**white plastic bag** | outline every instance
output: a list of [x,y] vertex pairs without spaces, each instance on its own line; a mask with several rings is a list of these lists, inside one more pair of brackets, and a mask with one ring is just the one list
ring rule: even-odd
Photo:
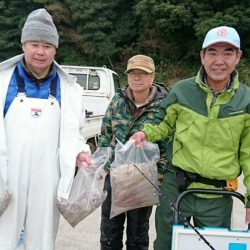
[[109,159],[111,152],[111,148],[108,147],[104,148],[99,148],[91,157],[92,165],[89,167],[80,167],[74,179],[71,190],[68,200],[62,199],[61,201],[57,201],[57,206],[59,210],[65,219],[69,222],[72,227],[74,227],[82,220],[99,207],[106,198],[107,196],[107,192],[103,190],[106,173],[104,169],[105,164]]
[[1,175],[0,173],[0,218],[1,216],[6,210],[10,202],[11,196],[8,191],[7,188],[7,187],[2,176]]
[[115,149],[115,157],[114,161],[111,165],[110,175],[111,179],[112,195],[112,199],[110,217],[111,218],[121,213],[134,209],[158,204],[159,200],[159,194],[155,187],[159,188],[157,178],[158,174],[157,169],[157,163],[160,158],[160,152],[157,144],[147,142],[141,147],[135,147],[135,144],[133,140],[129,140],[124,146],[121,142],[118,142]]

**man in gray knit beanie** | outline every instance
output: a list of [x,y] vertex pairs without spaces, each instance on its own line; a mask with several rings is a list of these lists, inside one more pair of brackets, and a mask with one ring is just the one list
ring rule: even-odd
[[[33,11],[29,14],[22,30],[21,39],[23,53],[0,63],[0,103],[2,110],[0,117],[0,174],[3,178],[2,186],[7,188],[5,194],[9,194],[0,205],[0,210],[2,205],[2,212],[0,216],[0,250],[23,249],[23,244],[25,249],[55,250],[55,241],[59,223],[60,213],[56,206],[57,201],[68,200],[75,173],[75,166],[89,165],[91,160],[90,155],[90,149],[80,132],[84,123],[85,114],[82,105],[82,88],[76,81],[75,77],[66,73],[54,59],[59,41],[57,30],[50,15],[46,10],[41,8]],[[23,232],[23,242],[18,239]]]
[[41,8],[34,11],[29,14],[22,30],[21,41],[22,44],[28,41],[40,41],[51,44],[57,48],[58,48],[59,38],[57,30],[53,22],[53,20],[51,16],[45,9]]

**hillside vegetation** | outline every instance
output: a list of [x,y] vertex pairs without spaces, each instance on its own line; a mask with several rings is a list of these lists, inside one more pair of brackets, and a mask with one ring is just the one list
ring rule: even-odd
[[112,0],[108,1],[96,0],[89,1],[85,0],[66,0],[62,1],[30,0],[21,1],[17,0],[7,1],[0,1],[0,25],[1,29],[0,44],[0,61],[4,60],[22,52],[20,42],[21,29],[28,13],[37,8],[44,7],[52,14],[60,35],[60,45],[57,52],[56,60],[61,64],[106,66],[115,70],[121,75],[121,80],[125,79],[123,74],[127,59],[131,56],[138,53],[144,53],[154,58],[157,68],[157,80],[161,81],[168,85],[181,78],[190,76],[196,73],[200,66],[199,54],[202,42],[206,33],[210,28],[221,25],[226,25],[235,27],[241,36],[243,53],[243,57],[238,68],[241,80],[250,86],[250,38],[250,0],[213,0],[209,1],[201,0],[170,0],[166,1],[148,0]]

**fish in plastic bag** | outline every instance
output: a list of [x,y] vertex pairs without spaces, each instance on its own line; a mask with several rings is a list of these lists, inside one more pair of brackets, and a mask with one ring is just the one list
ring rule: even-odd
[[115,149],[115,159],[111,166],[110,173],[112,192],[112,200],[110,218],[127,211],[138,208],[155,205],[159,203],[159,195],[155,187],[158,187],[158,178],[157,163],[160,157],[159,149],[157,144],[147,142],[141,147],[135,147],[134,140],[130,140],[123,145],[119,140]]
[[107,173],[104,168],[105,164],[109,159],[111,152],[111,148],[107,147],[108,148],[100,148],[91,156],[91,160],[92,164],[90,167],[80,167],[74,179],[68,200],[63,199],[57,202],[57,206],[59,210],[62,215],[69,223],[73,228],[81,221],[99,207],[107,197],[107,192],[103,190],[105,178]]

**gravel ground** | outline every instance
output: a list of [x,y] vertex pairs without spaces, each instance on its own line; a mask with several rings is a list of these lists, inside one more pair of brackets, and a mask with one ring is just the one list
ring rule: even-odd
[[[86,218],[73,229],[63,218],[61,218],[59,230],[56,243],[56,250],[96,250],[100,249],[99,239],[100,235],[99,226],[100,228],[100,208],[94,212]],[[234,208],[232,224],[232,229],[246,229],[246,225],[244,223],[244,207],[242,202],[235,198],[234,199]],[[153,241],[155,237],[154,219],[154,215],[155,209],[154,210],[151,217],[150,224],[150,245],[149,250],[153,250]],[[244,193],[244,189],[242,184],[242,180],[240,178],[239,192]]]
[[[100,237],[100,233],[99,229],[100,225],[100,208],[99,208],[87,217],[80,223],[74,228],[72,228],[65,219],[61,217],[59,229],[56,242],[56,250],[96,250],[100,249],[99,239]],[[234,206],[232,224],[233,229],[245,230],[247,227],[244,223],[244,219],[245,211],[243,203],[236,198],[234,198]],[[150,243],[149,250],[153,250],[153,241],[155,238],[155,234],[154,219],[155,207],[150,220],[150,228],[149,232],[150,238]],[[242,184],[242,177],[240,180],[238,192],[244,194],[244,188]],[[16,250],[23,250],[23,246],[19,246]]]
[[[100,237],[100,214],[101,210],[99,207],[97,210],[87,217],[73,229],[62,217],[60,221],[60,226],[57,238],[56,246],[56,250],[96,250],[100,249],[99,239]],[[153,241],[155,237],[154,220],[154,210],[150,220],[150,248],[148,249],[153,249]]]

